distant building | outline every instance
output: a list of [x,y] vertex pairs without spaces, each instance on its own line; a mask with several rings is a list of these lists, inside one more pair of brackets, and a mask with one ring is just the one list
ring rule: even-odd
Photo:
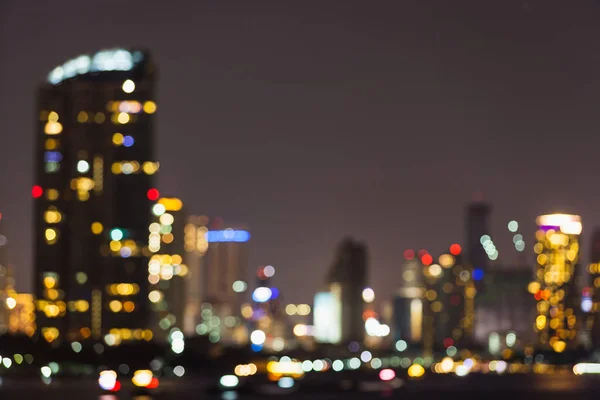
[[185,263],[188,267],[190,276],[188,280],[187,299],[185,315],[184,331],[189,334],[193,332],[212,335],[214,341],[238,343],[243,336],[240,332],[245,330],[241,316],[241,308],[247,298],[248,280],[247,274],[248,262],[248,242],[251,234],[245,229],[225,225],[221,220],[216,218],[211,221],[206,217],[190,217],[185,228]]
[[341,334],[341,341],[344,343],[352,341],[362,342],[365,335],[365,325],[363,320],[364,302],[362,296],[363,290],[367,287],[368,267],[368,257],[367,248],[365,244],[355,241],[351,238],[346,238],[339,244],[327,278],[327,285],[337,284],[340,290],[342,327]]
[[576,345],[577,331],[578,322],[577,317],[580,304],[580,296],[575,284],[574,276],[579,259],[580,240],[579,236],[582,230],[581,218],[577,215],[560,214],[541,215],[536,220],[538,227],[534,249],[536,254],[537,268],[534,283],[529,287],[537,303],[537,316],[535,320],[535,328],[538,333],[539,341],[543,347],[549,347],[559,352]]
[[[477,307],[475,321],[475,341],[487,347],[491,338],[496,337],[505,338],[507,334],[514,333],[516,340],[510,347],[522,348],[527,345],[535,345],[537,339],[532,328],[532,322],[535,318],[536,312],[536,303],[527,289],[533,278],[533,269],[527,266],[519,267],[497,266],[489,269],[483,278],[487,291],[477,295]],[[505,347],[503,339],[497,351]]]
[[[489,267],[489,263],[490,259],[482,242],[482,238],[490,234],[490,217],[492,209],[491,206],[481,201],[477,201],[467,206],[465,223],[466,227],[466,256],[465,262],[475,270],[479,270],[485,273]],[[482,281],[477,281],[476,286],[478,293],[483,293],[485,289]]]
[[96,339],[118,336],[126,340],[152,339],[150,304],[148,300],[148,231],[151,203],[159,198],[159,193],[154,187],[154,175],[160,167],[154,158],[153,144],[156,68],[148,53],[140,50],[108,49],[89,55],[81,55],[53,69],[37,94],[39,119],[36,124],[35,145],[35,181],[32,191],[34,201],[34,285],[37,302],[39,334],[47,341]]
[[600,351],[600,228],[596,228],[593,233],[591,241],[591,246],[590,263],[587,269],[590,279],[590,283],[589,294],[591,298],[582,298],[582,310],[585,316],[584,329],[589,335],[589,343],[596,351]]
[[8,263],[7,248],[7,239],[4,233],[2,215],[0,212],[0,335],[6,333],[8,329],[10,310],[6,302],[14,290],[14,282],[12,278],[11,269]]
[[412,250],[407,250],[404,255],[406,260],[401,269],[402,273],[401,285],[393,296],[393,314],[392,333],[395,340],[403,340],[410,344],[422,344],[423,336],[423,314],[425,286],[423,270],[423,265]]
[[152,212],[155,218],[149,226],[149,251],[154,254],[150,257],[148,265],[149,297],[155,316],[157,324],[155,334],[164,339],[172,328],[183,329],[187,286],[188,268],[184,262],[184,228],[187,219],[182,202],[179,198],[159,198],[153,207]]

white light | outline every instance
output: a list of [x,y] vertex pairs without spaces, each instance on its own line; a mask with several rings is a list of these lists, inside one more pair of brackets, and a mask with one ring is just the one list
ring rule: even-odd
[[396,350],[400,352],[401,352],[407,349],[407,343],[403,340],[398,340],[395,345]]
[[361,363],[359,359],[355,357],[351,359],[350,359],[348,363],[349,367],[349,368],[353,369],[357,369],[359,368]]
[[389,326],[385,324],[380,324],[376,329],[376,336],[381,337],[385,337],[389,335],[390,333],[390,328]]
[[172,214],[166,213],[164,214],[162,214],[159,219],[161,224],[164,225],[172,225],[174,221],[174,218]]
[[278,380],[278,386],[281,388],[292,388],[294,385],[294,379],[290,377],[283,377]]
[[363,351],[360,356],[361,360],[366,363],[367,362],[368,362],[372,359],[372,355],[371,352],[367,351]]
[[166,210],[165,206],[161,204],[155,204],[152,209],[153,214],[156,216],[160,216],[164,214]]
[[125,81],[122,86],[122,90],[126,93],[132,93],[135,89],[135,83],[131,80],[129,79]]
[[517,337],[515,333],[513,332],[511,332],[506,335],[506,343],[508,347],[511,347],[515,345]]
[[47,378],[50,377],[51,373],[52,373],[50,368],[48,366],[44,366],[40,369],[42,376],[43,376]]
[[518,222],[514,220],[513,220],[508,223],[508,228],[510,232],[516,232],[518,229]]
[[254,290],[254,291],[252,295],[252,299],[256,302],[261,303],[266,302],[271,299],[272,293],[272,292],[270,288],[266,287],[259,287]]
[[[111,370],[101,371],[98,381],[100,387],[104,390],[111,390],[115,387],[117,378],[117,373]],[[45,375],[43,370],[42,373],[45,377],[49,377],[51,375]],[[44,368],[50,368],[48,367],[41,367]]]
[[314,360],[312,366],[313,364],[313,370],[317,372],[318,372],[322,371],[325,367],[325,363],[321,360]]
[[372,288],[365,288],[362,293],[362,297],[365,303],[369,303],[373,302],[375,298],[375,294]]
[[6,357],[4,358],[3,358],[2,362],[6,369],[10,368],[12,364],[12,360],[10,358]]
[[377,336],[378,329],[380,325],[380,324],[375,318],[369,317],[365,322],[365,329],[368,335],[371,336]]
[[251,343],[257,345],[263,345],[266,339],[266,336],[264,332],[260,330],[256,330],[251,333],[250,337]]
[[233,292],[240,293],[245,292],[247,288],[247,286],[246,282],[239,280],[237,281],[235,281],[232,285],[232,289],[235,291]]
[[80,173],[85,173],[89,171],[89,164],[87,161],[83,160],[79,160],[77,164],[77,171]]
[[220,378],[220,385],[227,388],[232,388],[237,386],[239,382],[239,379],[234,375],[225,375]]
[[12,298],[13,297],[8,297],[6,300],[6,304],[7,308],[11,310],[15,308],[17,304],[17,303],[16,299]]
[[184,336],[182,332],[180,331],[173,331],[170,336],[172,340],[183,340],[184,338]]
[[312,361],[308,360],[304,360],[306,361],[303,361],[301,366],[303,371],[306,372],[311,372],[313,369],[313,365]]
[[593,306],[593,300],[587,297],[585,298],[583,298],[581,302],[581,307],[582,311],[587,313],[591,311]]
[[340,360],[334,360],[332,364],[332,369],[337,372],[342,371],[344,367],[344,363]]
[[460,365],[456,367],[455,374],[460,377],[463,377],[469,374],[469,368],[463,365]]
[[274,276],[275,272],[274,266],[268,265],[263,270],[264,275],[268,278]]
[[173,373],[178,377],[182,377],[185,373],[185,370],[183,366],[179,365],[173,369]]

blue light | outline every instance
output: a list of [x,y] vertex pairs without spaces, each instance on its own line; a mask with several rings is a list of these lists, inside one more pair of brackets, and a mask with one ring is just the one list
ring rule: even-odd
[[134,140],[133,137],[128,135],[129,136],[124,136],[123,141],[123,143],[122,141],[124,147],[130,147],[134,144]]
[[479,281],[483,279],[484,273],[482,269],[478,268],[477,268],[473,270],[472,275],[472,276],[475,281]]
[[256,352],[260,352],[262,350],[263,346],[263,345],[256,344],[252,344],[251,347],[252,351]]
[[271,300],[276,299],[279,295],[279,290],[276,288],[271,288]]
[[250,238],[250,233],[244,230],[240,230],[226,229],[227,230],[209,231],[204,235],[206,239],[209,243],[214,242],[247,242]]
[[63,157],[61,153],[57,151],[46,151],[44,155],[44,160],[47,162],[58,162],[62,161]]

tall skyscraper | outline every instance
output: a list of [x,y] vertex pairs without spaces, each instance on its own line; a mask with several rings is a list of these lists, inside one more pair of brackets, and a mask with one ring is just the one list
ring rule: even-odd
[[[468,205],[466,212],[466,263],[470,265],[475,270],[480,270],[484,275],[487,270],[489,265],[489,256],[482,242],[482,238],[490,234],[490,222],[491,206],[480,200],[478,200]],[[479,293],[484,292],[483,280],[476,282],[476,287]]]
[[6,333],[8,330],[9,319],[10,313],[10,309],[7,304],[7,300],[10,296],[14,285],[10,272],[10,268],[8,264],[7,255],[7,239],[4,233],[2,215],[0,212],[0,335]]
[[184,314],[186,299],[186,279],[188,275],[188,267],[183,263],[184,249],[184,227],[186,223],[186,216],[183,206],[183,202],[177,198],[160,198],[152,208],[152,212],[155,218],[149,227],[149,250],[153,253],[148,263],[148,280],[150,284],[150,291],[148,297],[152,304],[152,308],[156,315],[158,327],[154,334],[163,333],[157,336],[162,339],[166,338],[169,330],[175,327],[182,329],[184,321]]
[[341,341],[345,343],[352,341],[362,342],[365,334],[365,327],[363,319],[364,303],[362,296],[363,290],[367,287],[368,269],[368,254],[366,245],[356,241],[352,238],[345,238],[338,246],[333,262],[329,270],[327,281],[328,285],[339,284],[334,287],[340,290],[338,295],[341,303],[341,318],[342,322],[341,335]]
[[80,340],[92,337],[98,339],[109,333],[124,340],[151,339],[148,296],[148,231],[151,202],[158,199],[159,193],[154,187],[154,174],[159,169],[153,151],[153,136],[156,69],[148,53],[140,50],[108,49],[89,55],[81,55],[53,69],[38,91],[39,118],[35,138],[35,182],[32,192],[34,198],[35,286],[40,334],[48,342],[63,339]]
[[600,350],[600,228],[596,228],[593,233],[591,241],[590,263],[588,266],[588,270],[590,277],[590,290],[591,299],[582,299],[582,311],[586,313],[586,321],[584,325],[585,329],[590,332],[590,339],[592,345],[595,350]]
[[561,352],[574,344],[577,336],[577,315],[579,294],[574,284],[574,277],[580,249],[579,236],[582,230],[581,218],[577,215],[560,214],[541,215],[536,220],[538,227],[534,249],[537,256],[537,262],[536,281],[531,284],[529,289],[537,301],[537,315],[534,326],[539,335],[540,344],[545,347],[549,346],[557,352]]
[[185,316],[184,331],[189,334],[193,331],[197,333],[211,335],[214,341],[238,343],[246,339],[239,333],[245,330],[240,316],[242,305],[247,297],[248,281],[247,273],[248,263],[248,242],[251,234],[244,228],[226,225],[218,217],[210,220],[206,217],[189,217],[185,229],[185,263],[189,269],[188,292]]

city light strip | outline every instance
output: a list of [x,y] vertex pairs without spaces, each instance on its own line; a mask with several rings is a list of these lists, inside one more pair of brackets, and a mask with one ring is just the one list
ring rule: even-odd
[[225,230],[210,231],[206,232],[205,237],[208,243],[222,242],[245,242],[249,241],[250,237],[250,233],[248,231],[242,230],[225,229]]

